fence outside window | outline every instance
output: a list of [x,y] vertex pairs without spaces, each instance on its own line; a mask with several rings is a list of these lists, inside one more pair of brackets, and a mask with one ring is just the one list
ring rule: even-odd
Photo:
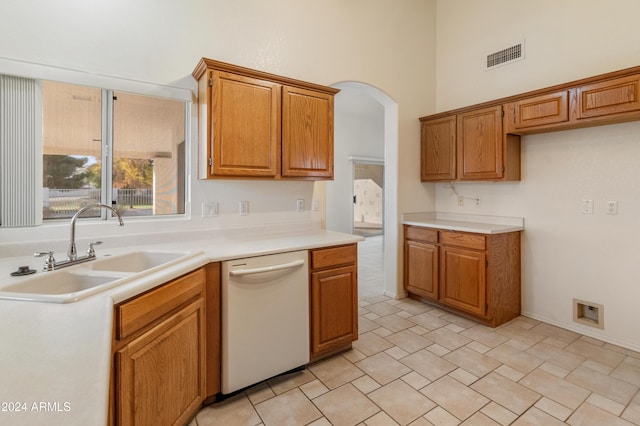
[[[101,202],[101,190],[93,188],[67,189],[43,188],[43,219],[52,219],[67,218],[73,216],[78,209],[89,204]],[[116,204],[115,206],[123,216],[144,216],[153,214],[153,188],[147,188],[145,189],[113,189],[112,197]],[[93,215],[98,216],[100,213],[97,209]],[[91,211],[82,216],[91,216]]]

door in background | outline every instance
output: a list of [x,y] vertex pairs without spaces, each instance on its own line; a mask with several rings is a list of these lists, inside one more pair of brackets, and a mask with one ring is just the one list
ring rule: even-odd
[[384,208],[383,210],[384,202],[383,196],[384,192],[384,166],[381,164],[354,161],[353,166],[353,174],[354,178],[353,185],[353,216],[354,220],[353,231],[354,235],[368,236],[383,235]]

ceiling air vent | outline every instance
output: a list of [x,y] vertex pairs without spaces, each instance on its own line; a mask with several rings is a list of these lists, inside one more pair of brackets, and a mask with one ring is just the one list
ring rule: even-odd
[[494,53],[487,55],[487,69],[491,69],[498,66],[524,59],[524,40],[522,42]]

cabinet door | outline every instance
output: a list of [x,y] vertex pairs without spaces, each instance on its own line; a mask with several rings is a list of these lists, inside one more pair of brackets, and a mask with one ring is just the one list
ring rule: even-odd
[[332,95],[293,87],[283,86],[282,125],[282,177],[300,177],[333,178],[333,120],[334,103]]
[[496,106],[458,115],[457,120],[458,175],[458,179],[469,180],[483,180],[498,179],[502,177],[504,172],[503,159],[502,106]]
[[539,96],[516,101],[514,106],[515,112],[515,129],[522,129],[565,122],[569,120],[569,91],[565,90],[560,92],[549,94]]
[[436,300],[438,299],[438,247],[433,244],[429,244],[416,241],[407,240],[405,243],[405,255],[404,253],[405,264],[404,268],[405,272],[404,281],[405,289],[410,292]]
[[357,321],[357,265],[343,267],[311,273],[311,357],[345,346],[356,340],[358,336]]
[[280,121],[281,86],[275,83],[225,72],[213,71],[212,140],[213,158],[210,165],[212,174],[218,176],[275,177],[279,171],[281,130]]
[[440,299],[443,303],[467,312],[481,316],[486,316],[486,258],[485,253],[445,246],[440,247],[441,286]]
[[577,89],[578,95],[578,118],[582,119],[640,110],[640,75],[632,75],[634,76],[625,77],[597,83],[581,87]]
[[116,353],[115,361],[116,373],[116,391],[117,425],[171,425],[184,424],[202,402],[205,390],[204,337],[205,328],[204,301],[200,298],[175,313],[131,342]]
[[421,122],[421,181],[439,181],[454,180],[456,177],[456,115],[448,117]]

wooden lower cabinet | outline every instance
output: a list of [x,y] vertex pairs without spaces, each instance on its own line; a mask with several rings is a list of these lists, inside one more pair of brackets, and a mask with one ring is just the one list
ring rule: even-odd
[[439,295],[438,288],[438,249],[437,245],[432,244],[419,241],[405,240],[405,288],[410,292],[437,300]]
[[310,310],[311,314],[310,323],[311,357],[312,359],[350,347],[352,342],[358,339],[357,270],[357,244],[348,245],[310,251]]
[[219,262],[216,262],[206,265],[206,287],[205,298],[206,302],[205,306],[206,312],[206,393],[205,404],[215,401],[216,396],[221,390],[221,274],[221,266]]
[[119,379],[117,383],[117,411],[118,425],[177,425],[184,424],[201,404],[204,397],[204,350],[203,346],[204,300],[200,298],[178,311],[116,352],[115,363]]
[[441,282],[442,288],[440,299],[445,304],[479,316],[485,316],[487,308],[486,303],[486,258],[485,253],[448,246],[441,246],[440,253],[442,278]]
[[219,329],[220,303],[219,264],[211,264],[121,303],[115,306],[113,357],[113,409],[109,424],[122,425],[185,425],[206,399],[219,391],[220,378]]
[[514,232],[498,234],[479,234],[441,230],[405,225],[404,286],[409,295],[438,305],[477,320],[490,326],[494,327],[517,317],[520,313],[521,302],[520,247],[520,232]]

